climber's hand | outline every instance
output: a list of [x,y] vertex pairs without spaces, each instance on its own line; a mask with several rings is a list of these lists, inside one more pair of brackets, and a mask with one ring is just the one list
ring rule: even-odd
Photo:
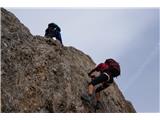
[[95,79],[95,75],[91,75],[90,77],[92,80]]

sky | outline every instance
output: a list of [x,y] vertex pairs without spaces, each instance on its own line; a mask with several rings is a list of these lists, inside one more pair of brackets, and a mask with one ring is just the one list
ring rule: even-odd
[[121,76],[114,80],[118,85],[126,99],[132,102],[137,112],[142,112],[140,113],[149,112],[160,112],[160,106],[159,102],[160,97],[159,88],[160,84],[159,79],[159,38],[159,9],[153,8],[114,8],[60,8],[6,8],[10,11],[15,14],[24,25],[28,27],[33,35],[39,35],[44,36],[45,30],[47,27],[48,23],[54,22],[59,25],[62,31],[61,33],[64,46],[72,46],[82,51],[87,54],[93,59],[96,64],[103,62],[108,58],[112,58],[116,60],[120,63],[121,69]]

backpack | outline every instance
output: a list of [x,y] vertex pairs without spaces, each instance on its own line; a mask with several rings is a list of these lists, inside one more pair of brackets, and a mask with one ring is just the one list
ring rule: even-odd
[[102,72],[110,67],[108,66],[110,65],[103,63],[101,63],[97,65],[96,70]]
[[111,59],[106,59],[105,64],[106,64],[110,67],[108,67],[108,71],[112,74],[113,77],[116,77],[120,75],[120,66],[118,62],[113,59],[109,58]]

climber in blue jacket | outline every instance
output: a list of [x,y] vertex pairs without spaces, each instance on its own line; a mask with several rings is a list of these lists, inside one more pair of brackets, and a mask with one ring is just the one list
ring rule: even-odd
[[45,37],[49,38],[53,38],[54,36],[59,42],[60,40],[60,42],[63,46],[61,35],[60,31],[61,33],[61,31],[60,27],[54,23],[50,23],[49,22],[48,27],[45,31]]

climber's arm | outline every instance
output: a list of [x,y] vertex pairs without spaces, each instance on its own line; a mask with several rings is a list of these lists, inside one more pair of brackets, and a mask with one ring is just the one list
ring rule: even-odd
[[103,64],[105,63],[101,63],[99,64],[92,70],[88,73],[88,76],[93,77],[91,75],[93,72],[98,71],[98,72],[102,70],[101,69],[102,64]]

